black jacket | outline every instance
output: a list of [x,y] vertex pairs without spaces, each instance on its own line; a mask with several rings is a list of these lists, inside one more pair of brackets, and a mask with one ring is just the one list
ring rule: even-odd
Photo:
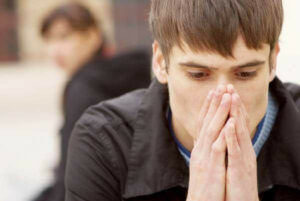
[[64,188],[64,181],[68,144],[72,130],[76,122],[87,108],[102,101],[116,97],[133,90],[140,88],[144,88],[149,86],[151,80],[150,57],[145,53],[141,51],[136,51],[111,58],[103,58],[101,48],[94,57],[74,74],[67,84],[64,92],[63,103],[64,123],[60,133],[61,144],[60,163],[56,170],[55,183],[44,191],[35,201],[60,201],[64,200],[65,189]]
[[[111,100],[92,107],[81,118],[74,129],[69,150],[66,179],[66,201],[99,201],[142,200],[186,200],[189,174],[189,170],[183,158],[179,152],[173,139],[169,132],[166,117],[166,109],[168,105],[168,95],[166,87],[160,84],[155,80],[149,89],[136,91],[116,99]],[[276,121],[269,138],[262,149],[257,159],[258,169],[258,185],[261,201],[291,201],[300,200],[300,120],[299,103],[300,87],[295,85],[288,85],[289,92],[277,78],[270,84],[270,88],[279,101],[280,107]]]

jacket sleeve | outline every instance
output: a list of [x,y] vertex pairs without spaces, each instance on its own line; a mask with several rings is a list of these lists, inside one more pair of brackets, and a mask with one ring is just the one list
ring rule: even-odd
[[115,174],[118,170],[117,166],[113,159],[113,155],[110,147],[112,146],[108,138],[101,134],[106,129],[102,129],[97,134],[90,128],[86,125],[78,123],[75,127],[71,138],[68,153],[68,157],[65,182],[66,184],[66,190],[65,201],[121,201],[119,177]]

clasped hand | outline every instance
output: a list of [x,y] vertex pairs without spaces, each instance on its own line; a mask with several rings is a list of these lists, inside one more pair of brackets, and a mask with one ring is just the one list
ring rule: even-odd
[[187,201],[258,201],[257,179],[256,166],[256,156],[252,144],[250,134],[248,128],[248,121],[247,112],[243,104],[239,95],[231,84],[227,86],[219,86],[218,89],[210,92],[205,101],[200,112],[196,139],[194,142],[194,147],[191,154],[190,167],[190,177]]

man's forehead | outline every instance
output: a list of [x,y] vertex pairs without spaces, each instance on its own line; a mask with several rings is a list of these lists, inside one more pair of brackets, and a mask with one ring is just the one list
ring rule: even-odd
[[263,44],[261,48],[257,50],[255,49],[249,49],[246,45],[243,39],[239,38],[235,44],[233,49],[232,56],[225,57],[215,51],[200,50],[196,51],[191,50],[187,44],[185,43],[180,47],[176,45],[171,49],[170,56],[170,63],[179,64],[179,63],[196,62],[200,63],[206,66],[212,66],[216,67],[226,65],[233,66],[245,63],[252,61],[264,61],[269,58],[270,52],[270,46],[267,44]]

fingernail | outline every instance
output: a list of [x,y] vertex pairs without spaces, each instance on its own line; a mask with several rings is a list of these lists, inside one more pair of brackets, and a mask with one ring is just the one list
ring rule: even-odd
[[233,93],[234,92],[234,88],[232,84],[228,84],[227,88],[228,92]]

